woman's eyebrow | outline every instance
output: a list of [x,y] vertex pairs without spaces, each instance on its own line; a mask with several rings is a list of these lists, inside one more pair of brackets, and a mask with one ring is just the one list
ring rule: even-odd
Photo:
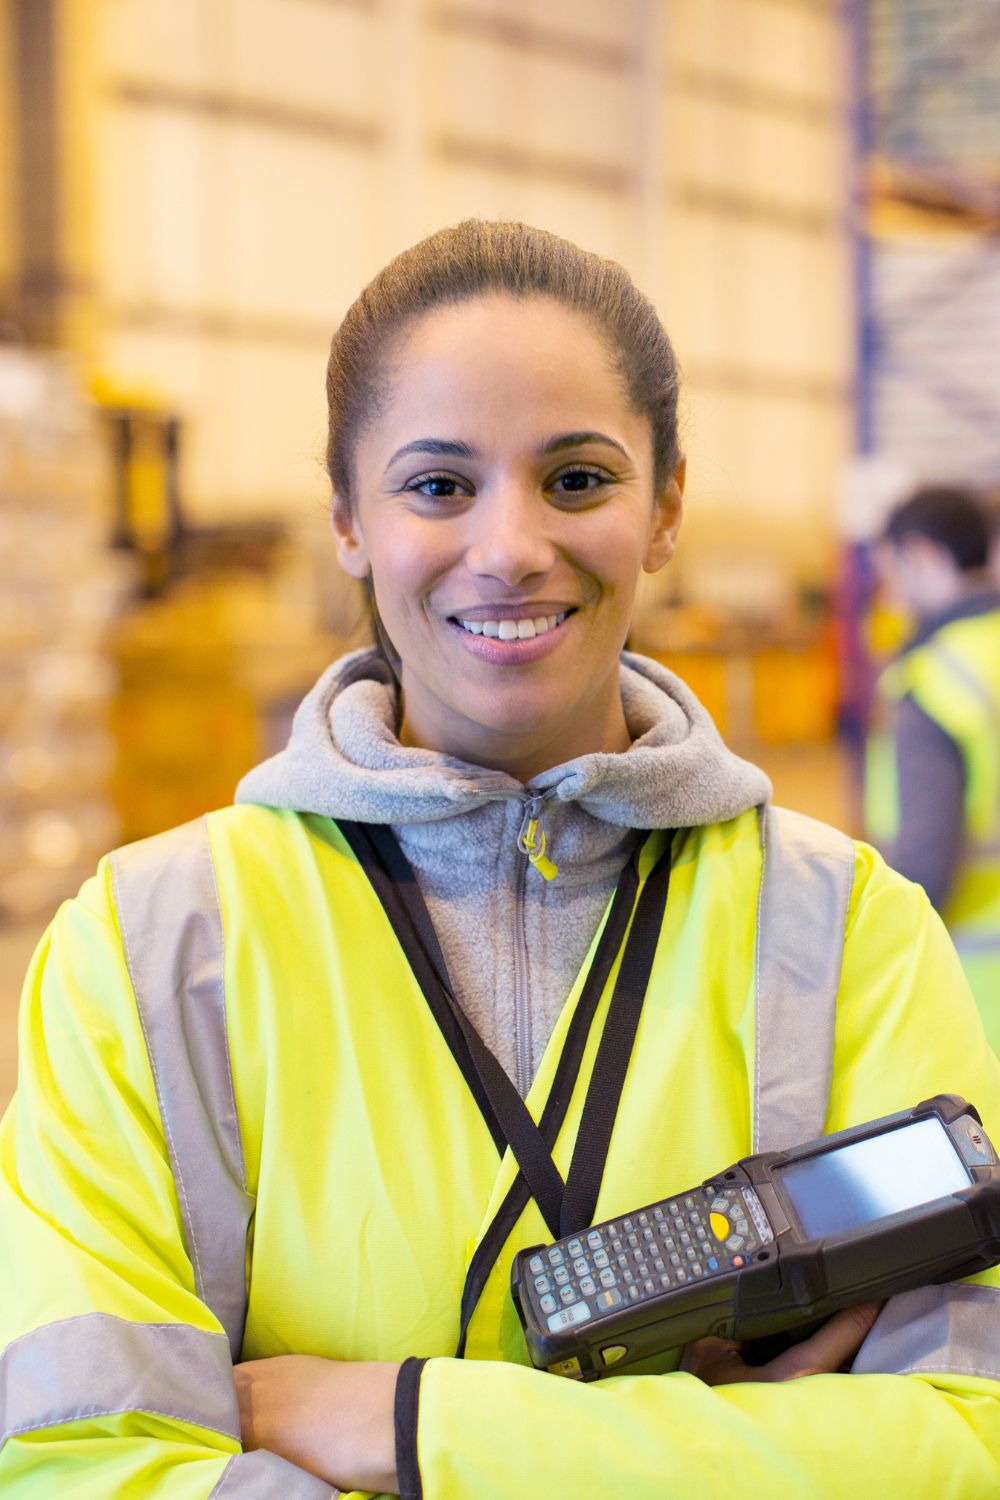
[[404,456],[419,454],[438,457],[456,457],[471,460],[478,456],[475,450],[465,443],[457,440],[446,440],[430,438],[423,438],[409,442],[398,449],[388,461],[387,468]]
[[540,451],[544,454],[548,454],[566,449],[589,444],[601,444],[613,447],[627,458],[628,454],[623,445],[613,438],[605,434],[594,431],[579,431],[557,436],[546,443]]

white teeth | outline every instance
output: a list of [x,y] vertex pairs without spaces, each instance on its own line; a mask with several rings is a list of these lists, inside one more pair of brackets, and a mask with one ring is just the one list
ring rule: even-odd
[[559,614],[531,619],[511,620],[469,620],[458,617],[458,622],[463,628],[472,634],[509,641],[517,639],[530,639],[554,629],[565,620],[569,612],[565,611]]

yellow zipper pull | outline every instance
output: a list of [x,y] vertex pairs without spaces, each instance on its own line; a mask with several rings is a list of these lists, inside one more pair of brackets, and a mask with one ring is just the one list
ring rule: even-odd
[[546,856],[546,836],[538,818],[527,818],[518,837],[518,847],[526,856],[535,869],[547,880],[553,880],[558,874],[558,866]]

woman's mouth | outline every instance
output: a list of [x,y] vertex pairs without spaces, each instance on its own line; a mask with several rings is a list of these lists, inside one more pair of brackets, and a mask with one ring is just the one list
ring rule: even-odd
[[556,629],[571,614],[569,609],[556,614],[516,619],[466,619],[456,616],[450,617],[461,629],[475,636],[482,636],[503,641],[530,640]]

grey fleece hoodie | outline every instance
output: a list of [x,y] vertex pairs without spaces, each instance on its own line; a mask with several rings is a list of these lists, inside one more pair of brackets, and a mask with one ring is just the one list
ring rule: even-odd
[[[391,825],[414,871],[440,941],[456,998],[524,1096],[640,829],[691,827],[726,820],[768,799],[771,789],[766,775],[725,748],[709,716],[679,678],[648,658],[625,653],[621,665],[622,702],[632,744],[625,753],[593,753],[554,767],[525,785],[506,774],[398,743],[396,689],[385,681],[376,653],[364,650],[335,661],[300,705],[288,747],[249,773],[237,788],[236,800],[358,821]],[[518,837],[527,815],[539,816],[558,875],[547,882],[518,848]]]

